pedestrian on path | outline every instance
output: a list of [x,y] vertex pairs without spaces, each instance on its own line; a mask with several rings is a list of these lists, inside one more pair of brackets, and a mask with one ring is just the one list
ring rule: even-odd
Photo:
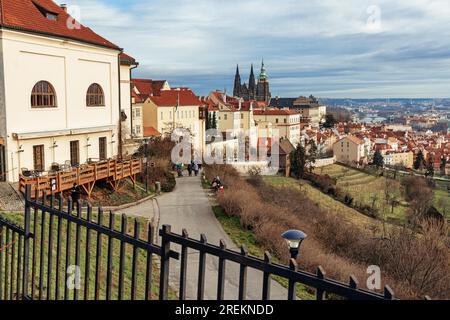
[[188,165],[187,169],[190,177],[192,176],[193,168],[193,167],[192,163]]
[[195,176],[198,176],[199,171],[199,167],[197,163],[194,163],[194,165],[193,169],[195,173]]
[[177,168],[178,177],[183,177],[183,165],[180,163],[178,163],[176,168]]

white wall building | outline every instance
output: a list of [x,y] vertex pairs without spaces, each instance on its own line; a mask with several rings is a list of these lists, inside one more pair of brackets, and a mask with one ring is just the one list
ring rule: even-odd
[[[96,34],[90,29],[77,24],[66,12],[65,8],[60,7],[50,0],[21,0],[7,1],[1,0],[0,23],[0,132],[1,158],[0,169],[3,179],[12,182],[17,182],[22,168],[47,172],[55,162],[60,164],[70,161],[74,164],[83,163],[90,159],[110,158],[118,155],[120,142],[120,109],[130,109],[131,100],[127,86],[129,82],[129,69],[125,76],[120,71],[120,55],[122,50],[114,44]],[[74,28],[68,28],[69,23],[73,24]],[[128,105],[120,106],[128,101]]]

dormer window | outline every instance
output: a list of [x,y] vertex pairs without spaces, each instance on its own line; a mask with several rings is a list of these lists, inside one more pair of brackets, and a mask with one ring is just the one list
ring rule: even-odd
[[46,14],[47,19],[54,21],[58,20],[57,19],[57,14],[52,13],[48,12]]
[[41,13],[44,16],[49,20],[54,21],[56,21],[58,17],[58,14],[50,11],[46,9],[40,5],[33,1],[33,3],[36,7]]

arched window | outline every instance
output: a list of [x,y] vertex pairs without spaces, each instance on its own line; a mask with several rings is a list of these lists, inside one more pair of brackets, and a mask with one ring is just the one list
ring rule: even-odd
[[105,105],[104,100],[104,94],[102,89],[100,85],[96,83],[95,83],[91,85],[90,85],[87,92],[86,99],[86,105],[89,106],[103,106]]
[[57,105],[56,95],[55,91],[53,87],[49,82],[45,81],[39,81],[33,88],[31,96],[31,106],[34,108],[49,108],[56,107]]

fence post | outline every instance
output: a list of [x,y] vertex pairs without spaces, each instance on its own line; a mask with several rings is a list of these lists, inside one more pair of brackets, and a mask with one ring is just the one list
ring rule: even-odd
[[163,225],[162,229],[160,230],[161,242],[161,258],[160,277],[159,300],[168,300],[169,275],[170,259],[170,242],[167,238],[167,234],[171,233],[171,226],[167,225]]
[[[293,301],[291,300],[296,300],[296,282],[292,280],[289,280],[288,291],[288,300]],[[298,271],[298,267],[297,263],[295,259],[291,259],[290,262],[290,270],[296,272]]]
[[31,197],[31,185],[26,185],[25,204],[25,218],[24,227],[25,231],[24,242],[24,256],[23,269],[22,298],[26,299],[28,296],[28,278],[29,256],[29,252],[30,240],[29,242],[30,234],[30,225],[31,217],[30,219],[31,211],[30,205]]
[[[326,273],[322,267],[323,266],[319,266],[317,270],[317,278],[320,280],[324,280],[326,276]],[[316,298],[318,301],[325,300],[325,294],[324,290],[320,289],[317,289],[316,292]]]
[[[270,273],[266,272],[264,272],[263,281],[263,291],[262,300],[264,301],[268,301],[270,298],[271,281],[271,277]],[[264,260],[265,264],[269,266],[271,263],[272,265],[272,258],[269,252],[267,250],[264,255]]]
[[389,287],[391,286],[386,285],[385,288],[384,292],[384,296],[386,300],[394,300],[394,291]]

